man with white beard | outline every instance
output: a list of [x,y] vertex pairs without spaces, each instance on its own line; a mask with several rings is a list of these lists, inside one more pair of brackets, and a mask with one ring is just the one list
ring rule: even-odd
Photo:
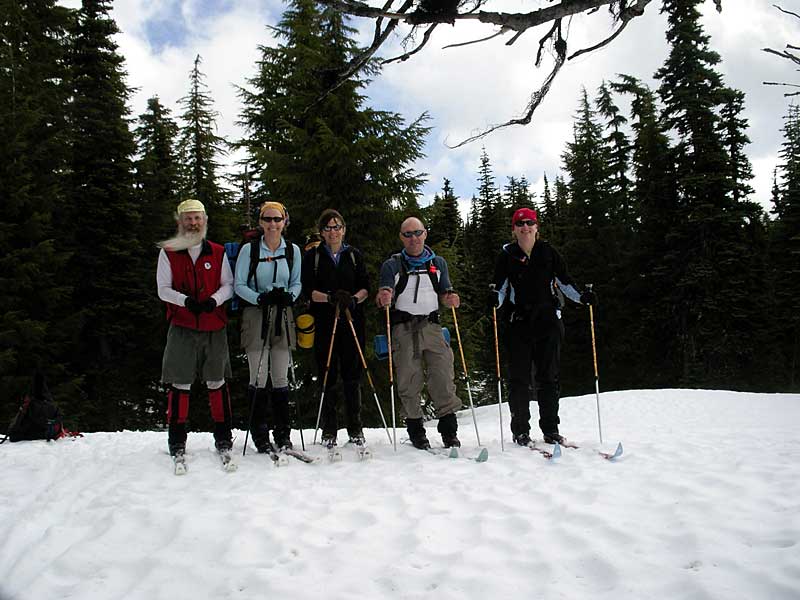
[[187,437],[186,428],[191,384],[198,378],[206,382],[214,428],[215,445],[225,465],[229,464],[232,445],[230,395],[225,380],[231,373],[226,329],[227,317],[223,304],[233,296],[233,276],[223,246],[205,239],[208,219],[203,203],[189,198],[178,205],[176,215],[178,230],[175,236],[158,244],[161,248],[157,270],[158,295],[166,305],[169,327],[162,365],[162,383],[169,384],[167,413],[169,450],[176,462],[176,472],[185,470],[183,459]]

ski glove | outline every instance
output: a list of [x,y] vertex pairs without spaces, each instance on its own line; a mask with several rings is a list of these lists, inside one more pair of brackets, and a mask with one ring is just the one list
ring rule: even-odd
[[209,313],[213,312],[216,307],[217,307],[217,303],[215,299],[210,297],[204,301],[200,305],[203,312]]
[[276,304],[280,307],[284,307],[283,308],[292,306],[294,300],[292,296],[288,291],[284,291],[283,288],[278,288],[279,292],[277,296]]
[[487,296],[487,305],[490,311],[493,309],[500,307],[499,296],[498,291],[494,289],[490,289]]
[[596,305],[597,301],[597,297],[593,290],[585,290],[580,297],[580,302],[585,305]]
[[184,305],[189,311],[196,315],[198,315],[203,312],[203,308],[202,304],[195,299],[191,297],[187,296],[185,300]]
[[347,307],[348,309],[353,310],[356,304],[355,299],[348,291],[344,290],[338,290],[333,294],[334,304],[338,304],[340,311],[344,311]]
[[258,305],[263,308],[270,306],[276,305],[278,304],[278,300],[282,291],[277,288],[273,288],[273,289],[267,292],[263,292],[258,296],[257,301]]

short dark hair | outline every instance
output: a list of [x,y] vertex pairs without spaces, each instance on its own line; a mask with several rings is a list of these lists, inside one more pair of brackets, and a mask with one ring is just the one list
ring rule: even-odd
[[327,225],[331,219],[335,219],[339,221],[342,226],[346,226],[345,220],[342,216],[337,210],[333,209],[325,209],[321,214],[317,221],[318,229],[321,233]]

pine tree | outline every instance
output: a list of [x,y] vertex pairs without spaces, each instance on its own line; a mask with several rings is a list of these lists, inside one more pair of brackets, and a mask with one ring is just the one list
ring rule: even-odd
[[77,321],[76,345],[72,358],[75,370],[82,375],[81,398],[71,409],[86,430],[120,428],[128,422],[129,411],[146,411],[153,395],[146,373],[155,376],[153,365],[139,365],[135,359],[152,340],[143,339],[136,326],[151,315],[147,298],[152,295],[152,267],[156,254],[141,247],[139,242],[140,214],[134,195],[131,158],[134,152],[134,140],[129,128],[127,103],[130,93],[124,81],[123,60],[112,37],[120,31],[109,16],[110,4],[107,0],[84,0],[78,16],[71,60],[73,91],[70,119],[72,126],[71,197],[59,210],[65,220],[60,225],[67,236],[66,249],[71,255],[68,271],[74,285],[72,313],[65,321]]
[[676,170],[676,188],[679,202],[670,231],[669,250],[664,258],[665,274],[672,286],[661,306],[664,315],[670,315],[678,340],[675,356],[683,384],[729,385],[747,365],[752,356],[752,348],[739,343],[741,331],[747,327],[753,314],[750,285],[759,275],[752,265],[741,261],[754,250],[746,245],[743,233],[748,213],[747,205],[735,201],[731,192],[727,165],[730,160],[720,135],[720,113],[727,92],[715,67],[720,61],[719,55],[709,48],[709,38],[702,30],[697,0],[665,0],[663,10],[668,13],[667,38],[671,46],[670,56],[655,76],[662,81],[659,91],[664,105],[663,118],[676,140],[673,153]]
[[209,238],[223,241],[233,239],[236,226],[235,219],[226,209],[226,204],[229,200],[229,193],[220,185],[220,168],[219,157],[227,153],[227,141],[215,133],[218,114],[213,107],[213,101],[204,80],[205,76],[200,70],[202,59],[197,54],[189,77],[190,85],[189,92],[178,101],[182,109],[177,149],[180,167],[181,185],[178,195],[179,200],[190,198],[198,199],[203,203],[209,216]]
[[783,128],[784,140],[780,153],[781,163],[779,167],[781,178],[780,186],[776,180],[774,187],[776,221],[771,230],[771,259],[777,304],[774,319],[780,325],[776,334],[779,352],[785,367],[783,372],[788,374],[782,382],[790,391],[796,391],[800,385],[800,317],[797,310],[797,299],[800,295],[800,107],[793,105],[788,110]]
[[445,177],[441,194],[437,194],[434,199],[428,219],[428,243],[434,247],[444,241],[451,249],[460,241],[463,226],[458,204],[458,198],[454,193],[450,180]]
[[606,121],[606,128],[610,131],[604,139],[606,146],[609,150],[609,156],[610,214],[613,220],[624,226],[628,226],[631,222],[630,190],[631,184],[629,176],[630,149],[631,145],[623,129],[627,120],[616,105],[613,98],[610,87],[604,82],[599,89],[596,101],[597,111]]
[[[327,95],[323,95],[335,75],[357,50],[353,37],[355,31],[343,22],[341,15],[329,9],[321,11],[309,0],[292,1],[275,30],[280,42],[276,47],[261,46],[257,73],[240,92],[244,106],[240,121],[248,135],[238,144],[247,151],[256,179],[252,192],[255,202],[273,199],[285,201],[295,223],[313,224],[323,209],[332,207],[342,212],[348,224],[348,241],[365,250],[374,262],[373,268],[398,246],[397,231],[404,215],[420,211],[416,199],[424,179],[410,165],[421,156],[427,128],[424,114],[408,125],[399,114],[368,108],[362,91],[369,81],[358,77],[352,78]],[[296,236],[313,232],[313,227],[305,232],[287,232]],[[373,66],[368,73],[377,74],[377,66]]]
[[0,5],[0,103],[0,193],[3,209],[0,213],[0,363],[0,417],[8,423],[22,393],[30,390],[32,370],[40,366],[50,378],[50,386],[58,398],[72,393],[72,375],[67,372],[69,331],[61,319],[66,316],[71,282],[62,275],[66,254],[53,223],[53,214],[61,214],[67,201],[65,174],[69,158],[67,151],[68,131],[65,108],[69,94],[66,66],[67,36],[73,12],[49,0],[17,1],[1,0]]
[[175,224],[173,216],[178,200],[179,175],[175,152],[175,142],[178,131],[177,125],[170,115],[170,111],[162,105],[156,96],[148,100],[147,111],[138,117],[140,124],[135,133],[139,158],[135,163],[137,196],[143,221],[148,227],[142,231],[141,241],[147,247],[152,248],[158,240],[167,238],[174,232]]

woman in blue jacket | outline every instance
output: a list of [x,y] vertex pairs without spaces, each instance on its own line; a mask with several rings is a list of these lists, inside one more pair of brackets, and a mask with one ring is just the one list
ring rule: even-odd
[[[273,428],[273,437],[276,448],[291,448],[288,401],[288,372],[291,348],[295,347],[292,305],[301,293],[301,255],[298,247],[284,240],[283,233],[289,221],[287,209],[279,202],[266,202],[261,206],[259,219],[264,235],[241,248],[235,267],[235,292],[245,303],[242,319],[241,343],[247,354],[250,374],[250,391],[253,404],[251,431],[254,443],[259,452],[266,452],[270,449],[269,430]],[[271,390],[266,386],[269,376],[272,381]],[[272,406],[272,420],[269,408],[270,399]]]

